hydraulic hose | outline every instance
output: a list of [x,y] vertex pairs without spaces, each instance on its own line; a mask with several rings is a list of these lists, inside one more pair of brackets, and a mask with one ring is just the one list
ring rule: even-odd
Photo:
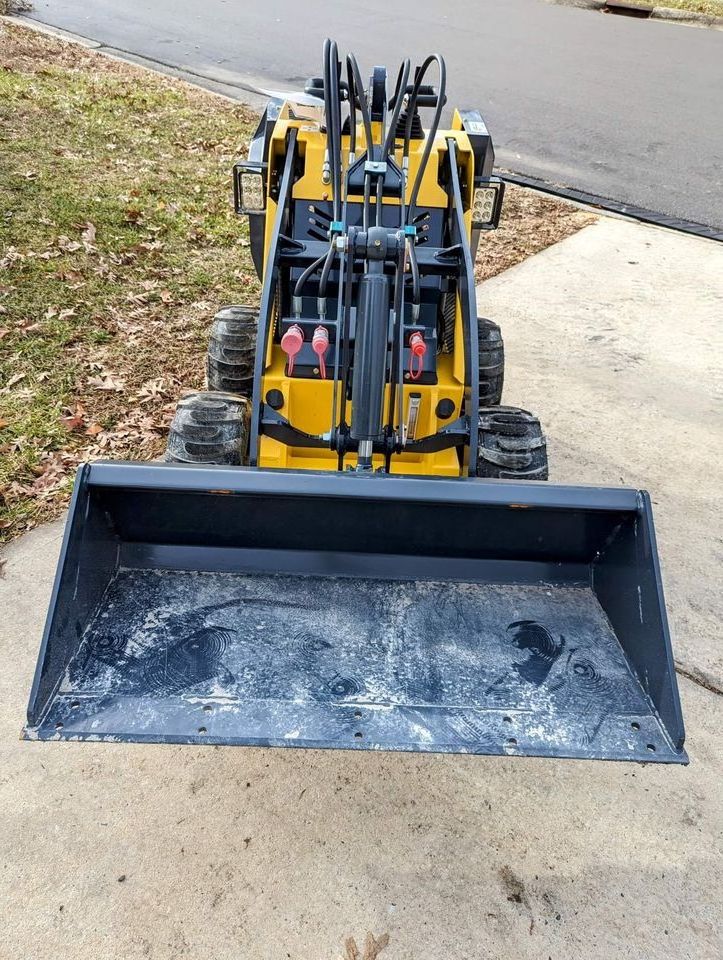
[[[358,97],[365,134],[367,159],[374,160],[371,120],[368,105],[364,92],[358,62],[353,54],[348,54],[347,59],[347,66],[351,73],[352,83],[349,96]],[[369,208],[370,204],[369,187],[369,175],[365,174],[364,186],[363,221],[365,231],[369,225]]]
[[356,150],[356,99],[354,90],[353,75],[348,58],[346,66],[347,72],[347,82],[349,94],[349,107],[350,111],[349,118],[349,128],[350,142],[349,149],[350,157],[354,157]]
[[341,121],[338,66],[338,50],[335,42],[327,39],[324,45],[324,101],[327,129],[327,146],[332,184],[333,202],[333,220],[339,220],[341,212]]
[[394,105],[384,145],[383,158],[393,152],[394,143],[396,138],[396,130],[408,82],[411,64],[409,59],[405,59],[400,67],[393,96]]
[[341,194],[342,172],[341,143],[341,106],[339,82],[339,68],[338,53],[336,43],[332,41],[330,53],[331,105],[332,109],[334,140],[334,166],[333,189],[333,199],[334,219],[338,221],[341,217]]
[[309,265],[298,278],[294,290],[294,298],[300,298],[302,294],[303,288],[309,278],[322,264],[333,250],[330,246],[330,250],[323,254]]
[[443,57],[437,54],[428,56],[417,74],[407,110],[408,114],[405,128],[404,149],[404,157],[408,157],[413,117],[416,110],[416,104],[421,84],[430,65],[436,61],[439,71],[439,79],[438,98],[433,120],[427,136],[425,146],[413,186],[407,211],[407,224],[413,220],[417,198],[440,121],[446,94],[446,65]]
[[358,93],[359,101],[365,133],[366,145],[366,151],[370,160],[373,159],[372,152],[373,143],[371,122],[368,104],[364,95],[364,90],[357,60],[353,54],[347,55],[347,64],[351,69],[355,91]]
[[[423,152],[414,182],[405,215],[405,225],[413,222],[417,198],[440,121],[446,94],[446,63],[440,55],[434,54],[426,58],[417,74],[407,108],[403,153],[405,164],[408,159],[412,124],[420,88],[427,71],[433,62],[438,64],[439,77],[438,97],[432,124],[428,132]],[[418,314],[421,297],[421,291],[419,271],[416,255],[415,240],[409,243],[410,253],[410,264],[412,276],[412,301],[414,313]]]
[[320,279],[318,297],[321,301],[326,298],[326,290],[329,276],[336,253],[336,249],[333,241],[325,257]]
[[[341,120],[338,69],[338,53],[336,43],[327,38],[324,43],[323,56],[324,102],[327,131],[327,149],[332,183],[333,201],[333,220],[338,221],[341,216]],[[324,299],[329,275],[334,258],[335,250],[332,237],[328,251],[311,263],[298,278],[294,290],[295,309],[300,309],[300,300],[304,286],[312,274],[324,263],[320,282],[319,299]]]
[[329,175],[331,178],[331,164],[332,142],[330,101],[329,60],[329,52],[331,44],[331,40],[327,37],[324,42],[322,61],[323,80],[324,114],[326,126],[326,146],[324,166],[329,168]]

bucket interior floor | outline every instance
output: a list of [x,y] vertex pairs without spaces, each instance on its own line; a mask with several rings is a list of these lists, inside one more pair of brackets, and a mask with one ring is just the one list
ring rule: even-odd
[[364,748],[650,760],[676,759],[666,737],[592,589],[588,587],[387,580],[312,576],[204,573],[159,569],[121,569],[115,576],[36,735],[43,737]]

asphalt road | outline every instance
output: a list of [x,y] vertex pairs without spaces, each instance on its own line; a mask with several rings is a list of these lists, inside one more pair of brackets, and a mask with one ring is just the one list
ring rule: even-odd
[[448,61],[450,103],[479,108],[488,120],[496,143],[498,164],[513,171],[723,229],[723,31],[611,16],[538,0],[454,0],[453,4],[430,0],[395,5],[386,0],[358,2],[279,0],[123,0],[35,0],[32,18],[77,33],[112,47],[194,73],[199,82],[215,82],[244,99],[247,88],[300,86],[307,76],[320,73],[321,45],[327,33],[356,53],[365,72],[373,63],[386,63],[392,72],[403,54],[420,60],[433,49],[443,53]]

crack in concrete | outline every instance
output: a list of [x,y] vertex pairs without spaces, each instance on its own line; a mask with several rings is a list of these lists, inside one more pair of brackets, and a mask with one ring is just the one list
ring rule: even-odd
[[716,695],[723,696],[723,687],[707,674],[699,669],[694,667],[690,667],[676,662],[675,667],[676,673],[703,688]]

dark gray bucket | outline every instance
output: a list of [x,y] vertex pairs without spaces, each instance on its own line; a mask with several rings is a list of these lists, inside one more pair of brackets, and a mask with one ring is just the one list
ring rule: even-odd
[[685,762],[684,733],[664,606],[649,497],[641,491],[498,481],[426,479],[155,464],[97,463],[80,469],[30,700],[26,738],[382,749]]

